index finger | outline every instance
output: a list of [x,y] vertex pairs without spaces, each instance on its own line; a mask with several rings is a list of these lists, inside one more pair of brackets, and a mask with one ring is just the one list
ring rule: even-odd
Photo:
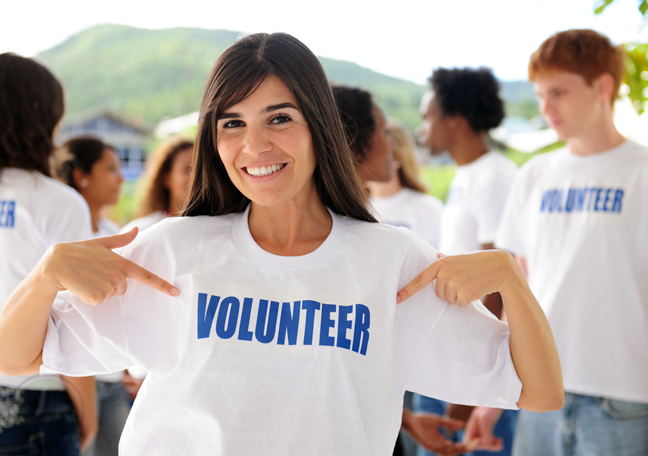
[[397,297],[397,304],[401,303],[431,283],[436,278],[438,270],[438,261],[428,267],[409,283],[398,292]]
[[152,288],[174,297],[179,294],[179,290],[171,284],[158,276],[129,260],[127,260],[127,266],[125,270],[126,276]]

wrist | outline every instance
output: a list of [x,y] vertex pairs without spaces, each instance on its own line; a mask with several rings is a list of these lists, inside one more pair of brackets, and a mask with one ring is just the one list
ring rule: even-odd
[[57,268],[56,258],[60,256],[62,247],[60,244],[55,244],[48,249],[39,262],[34,270],[37,276],[38,286],[44,291],[46,290],[51,293],[56,293],[65,290],[65,286],[62,286],[57,276],[57,270],[61,268],[59,264]]

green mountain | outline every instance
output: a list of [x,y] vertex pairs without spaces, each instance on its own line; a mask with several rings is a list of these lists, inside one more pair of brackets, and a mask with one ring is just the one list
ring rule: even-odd
[[[79,33],[57,46],[41,53],[37,57],[55,72],[65,85],[67,96],[67,115],[73,116],[84,111],[104,108],[154,124],[166,117],[174,117],[198,110],[206,78],[216,59],[241,33],[232,31],[189,28],[178,28],[159,30],[149,30],[120,25],[99,25]],[[363,87],[372,92],[390,116],[401,120],[413,130],[420,121],[418,106],[426,87],[411,82],[383,75],[353,63],[324,58],[319,58],[332,82]]]

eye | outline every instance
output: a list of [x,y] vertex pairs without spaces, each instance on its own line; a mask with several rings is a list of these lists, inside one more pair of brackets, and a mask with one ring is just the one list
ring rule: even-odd
[[232,129],[241,127],[245,125],[243,121],[239,120],[231,120],[221,124],[221,128],[228,129]]
[[280,114],[275,117],[271,119],[270,123],[273,124],[284,124],[290,122],[292,119],[288,116],[284,114]]

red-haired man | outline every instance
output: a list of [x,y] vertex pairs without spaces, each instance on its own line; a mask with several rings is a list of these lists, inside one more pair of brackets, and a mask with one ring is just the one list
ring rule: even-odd
[[561,359],[566,397],[564,408],[560,411],[538,414],[521,410],[513,454],[522,455],[648,455],[648,150],[625,138],[615,129],[612,108],[624,75],[624,54],[605,37],[591,30],[568,30],[548,38],[530,58],[529,79],[534,82],[542,114],[566,144],[565,149],[533,158],[521,170],[510,192],[496,241],[496,246],[513,252],[526,264],[529,282],[550,322]]

